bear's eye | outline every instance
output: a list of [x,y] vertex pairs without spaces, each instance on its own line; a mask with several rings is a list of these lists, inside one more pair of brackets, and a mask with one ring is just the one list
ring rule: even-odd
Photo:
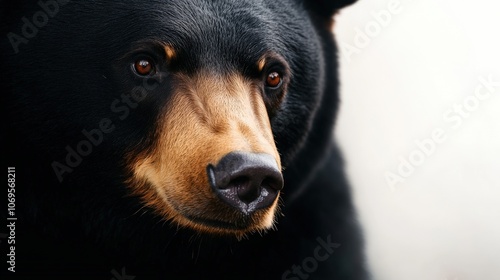
[[281,75],[277,72],[273,72],[269,73],[266,79],[266,86],[271,88],[275,88],[281,85],[282,79]]
[[134,64],[134,68],[137,74],[144,76],[150,75],[154,73],[154,69],[153,62],[151,59],[145,58],[144,58],[137,60]]

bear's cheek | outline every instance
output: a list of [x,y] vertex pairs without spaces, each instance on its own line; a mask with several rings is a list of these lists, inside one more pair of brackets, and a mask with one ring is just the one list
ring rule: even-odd
[[[248,213],[243,213],[220,199],[214,192],[210,185],[206,166],[215,165],[228,154],[236,152],[265,154],[271,156],[276,162],[277,168],[281,169],[280,159],[274,140],[265,105],[260,94],[254,86],[237,75],[229,77],[217,78],[206,75],[197,75],[193,77],[178,76],[176,89],[163,113],[158,118],[158,126],[154,147],[147,151],[140,151],[130,156],[128,163],[132,171],[132,177],[128,183],[135,193],[140,195],[145,203],[153,208],[167,219],[171,219],[178,223],[198,230],[225,233],[243,232],[270,228],[273,223],[278,197],[270,205]],[[197,221],[210,221],[211,226]]]

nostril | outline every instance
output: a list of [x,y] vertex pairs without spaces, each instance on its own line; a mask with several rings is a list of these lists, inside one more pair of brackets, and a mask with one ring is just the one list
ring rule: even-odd
[[260,194],[261,190],[260,184],[256,182],[252,182],[252,180],[247,177],[238,177],[230,182],[229,185],[230,188],[236,188],[236,192],[241,201],[248,204],[256,199],[257,199]]
[[271,188],[271,189],[279,191],[280,190],[283,188],[283,181],[280,175],[275,177],[269,177],[265,178],[261,184],[262,187],[267,188]]

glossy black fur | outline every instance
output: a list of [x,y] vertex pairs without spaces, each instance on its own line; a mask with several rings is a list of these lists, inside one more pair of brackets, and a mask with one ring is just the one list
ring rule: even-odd
[[[34,37],[19,45],[16,54],[6,35],[11,31],[20,35],[23,15],[30,19],[41,8],[33,1],[1,2],[2,39],[1,43],[2,81],[2,105],[8,114],[2,136],[6,165],[16,166],[17,229],[16,275],[21,279],[35,279],[39,275],[51,275],[53,279],[111,279],[123,271],[137,279],[302,279],[296,275],[282,275],[312,255],[320,237],[341,245],[310,274],[307,279],[368,279],[364,264],[363,244],[344,174],[342,159],[331,136],[338,104],[338,91],[336,45],[329,29],[330,17],[337,10],[354,1],[320,0],[302,3],[298,0],[252,1],[177,0],[173,1],[98,1],[68,2]],[[172,225],[156,216],[129,193],[123,182],[128,175],[123,168],[125,152],[147,149],[151,144],[160,110],[167,104],[173,86],[169,82],[169,72],[177,71],[193,73],[201,69],[222,74],[237,72],[249,77],[255,74],[252,68],[261,55],[271,51],[278,53],[289,63],[292,75],[285,101],[277,111],[270,113],[273,132],[285,168],[281,210],[276,228],[263,235],[253,234],[242,240],[204,235]],[[123,121],[110,107],[113,101],[145,82],[129,71],[139,49],[157,55],[158,62],[165,58],[154,45],[156,41],[168,42],[180,50],[179,59],[171,65],[161,65],[164,76],[142,102]],[[65,173],[61,183],[50,166],[55,160],[63,164],[67,146],[75,147],[84,137],[80,131],[96,129],[103,118],[109,118],[116,127],[71,173]],[[2,206],[3,221],[6,213]]]

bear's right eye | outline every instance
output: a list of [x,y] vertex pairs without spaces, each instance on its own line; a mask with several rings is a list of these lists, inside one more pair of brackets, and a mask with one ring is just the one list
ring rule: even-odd
[[154,74],[155,69],[154,67],[154,63],[151,59],[147,58],[142,58],[135,61],[134,65],[134,69],[136,73],[142,76],[147,76],[153,74]]
[[266,79],[266,86],[270,87],[271,88],[276,88],[281,85],[282,80],[281,75],[277,72],[272,72],[270,73],[269,73]]

